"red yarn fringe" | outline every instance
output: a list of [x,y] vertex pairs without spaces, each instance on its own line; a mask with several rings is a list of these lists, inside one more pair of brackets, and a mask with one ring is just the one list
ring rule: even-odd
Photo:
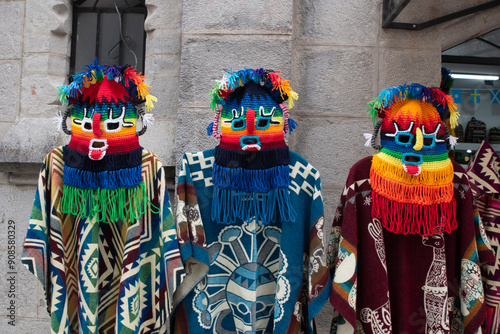
[[437,233],[450,233],[457,228],[456,211],[456,202],[454,197],[451,202],[429,205],[423,205],[397,202],[386,198],[373,191],[372,192],[373,201],[372,206],[372,217],[381,219],[382,225],[389,231],[399,234],[418,234],[422,236],[430,236]]

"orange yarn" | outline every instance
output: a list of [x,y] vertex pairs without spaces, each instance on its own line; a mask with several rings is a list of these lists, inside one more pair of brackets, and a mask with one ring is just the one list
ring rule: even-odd
[[453,183],[433,186],[421,184],[407,184],[396,181],[383,176],[373,167],[370,169],[370,180],[372,188],[375,191],[380,195],[394,201],[408,203],[423,205],[430,205],[442,203],[449,203],[453,198],[454,188]]

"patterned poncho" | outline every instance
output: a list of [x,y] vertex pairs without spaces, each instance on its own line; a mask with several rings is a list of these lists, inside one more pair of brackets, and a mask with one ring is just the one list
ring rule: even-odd
[[453,197],[456,202],[456,218],[459,226],[449,233],[443,232],[427,236],[416,234],[396,234],[385,229],[379,219],[372,216],[373,194],[370,178],[372,156],[361,160],[351,168],[333,224],[329,246],[328,260],[332,268],[333,282],[330,300],[333,306],[338,312],[332,327],[332,333],[351,333],[355,332],[378,333],[475,333],[485,318],[483,289],[481,280],[480,263],[492,260],[492,253],[478,215],[473,211],[473,200],[465,170],[454,162]]
[[499,269],[500,257],[498,251],[500,243],[500,159],[492,147],[485,140],[475,155],[473,160],[467,168],[467,174],[469,178],[473,195],[476,197],[476,203],[483,222],[487,235],[492,247],[497,251],[495,262],[488,265],[483,266],[482,270],[485,293],[485,301],[487,317],[483,332],[487,334],[500,333],[500,267]]
[[331,284],[326,264],[323,237],[323,207],[319,173],[305,160],[294,152],[290,152],[290,184],[289,188],[290,200],[296,212],[295,221],[271,222],[266,225],[252,219],[248,221],[240,220],[230,224],[224,224],[213,221],[211,216],[213,193],[212,177],[214,157],[214,149],[184,155],[178,181],[177,230],[181,254],[186,272],[181,285],[176,290],[174,301],[177,305],[173,316],[176,333],[293,333],[312,332],[312,320],[328,299]]
[[58,147],[48,154],[42,166],[21,261],[41,282],[45,290],[47,308],[50,315],[52,333],[166,333],[172,304],[172,296],[174,289],[171,278],[177,268],[181,265],[173,218],[171,212],[162,164],[154,154],[142,149],[142,176],[149,202],[158,208],[158,214],[148,210],[138,220],[96,223],[94,218],[83,219],[78,216],[61,213],[60,208],[63,186],[63,147]]

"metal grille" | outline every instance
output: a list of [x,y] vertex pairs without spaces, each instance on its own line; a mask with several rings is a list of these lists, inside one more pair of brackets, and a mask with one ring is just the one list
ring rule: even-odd
[[73,22],[70,69],[70,74],[81,71],[82,66],[92,63],[96,57],[99,64],[118,65],[129,65],[136,66],[139,72],[144,72],[145,44],[146,37],[144,29],[144,22],[147,12],[144,0],[74,0],[73,5]]

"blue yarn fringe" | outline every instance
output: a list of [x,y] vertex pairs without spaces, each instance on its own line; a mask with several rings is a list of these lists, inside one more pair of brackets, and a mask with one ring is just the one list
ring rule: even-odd
[[115,189],[119,187],[128,188],[132,188],[138,186],[142,181],[142,166],[140,165],[136,167],[123,169],[112,171],[94,172],[78,169],[64,165],[63,184],[65,185],[75,187],[81,189],[95,189],[99,188],[110,189]]
[[297,122],[295,121],[291,118],[289,118],[289,132],[291,133],[297,126]]
[[235,190],[240,190],[246,192],[266,193],[273,189],[282,188],[288,188],[289,184],[289,165],[281,165],[265,169],[253,169],[233,168],[223,167],[218,165],[214,162],[213,166],[212,181],[216,187],[224,189]]
[[230,224],[235,223],[239,219],[243,221],[252,221],[254,218],[259,225],[269,225],[270,223],[279,221],[284,222],[295,222],[295,212],[291,202],[288,188],[284,188],[272,189],[267,192],[248,192],[240,190],[225,189],[215,186],[214,188],[211,215],[212,220],[224,224]]

